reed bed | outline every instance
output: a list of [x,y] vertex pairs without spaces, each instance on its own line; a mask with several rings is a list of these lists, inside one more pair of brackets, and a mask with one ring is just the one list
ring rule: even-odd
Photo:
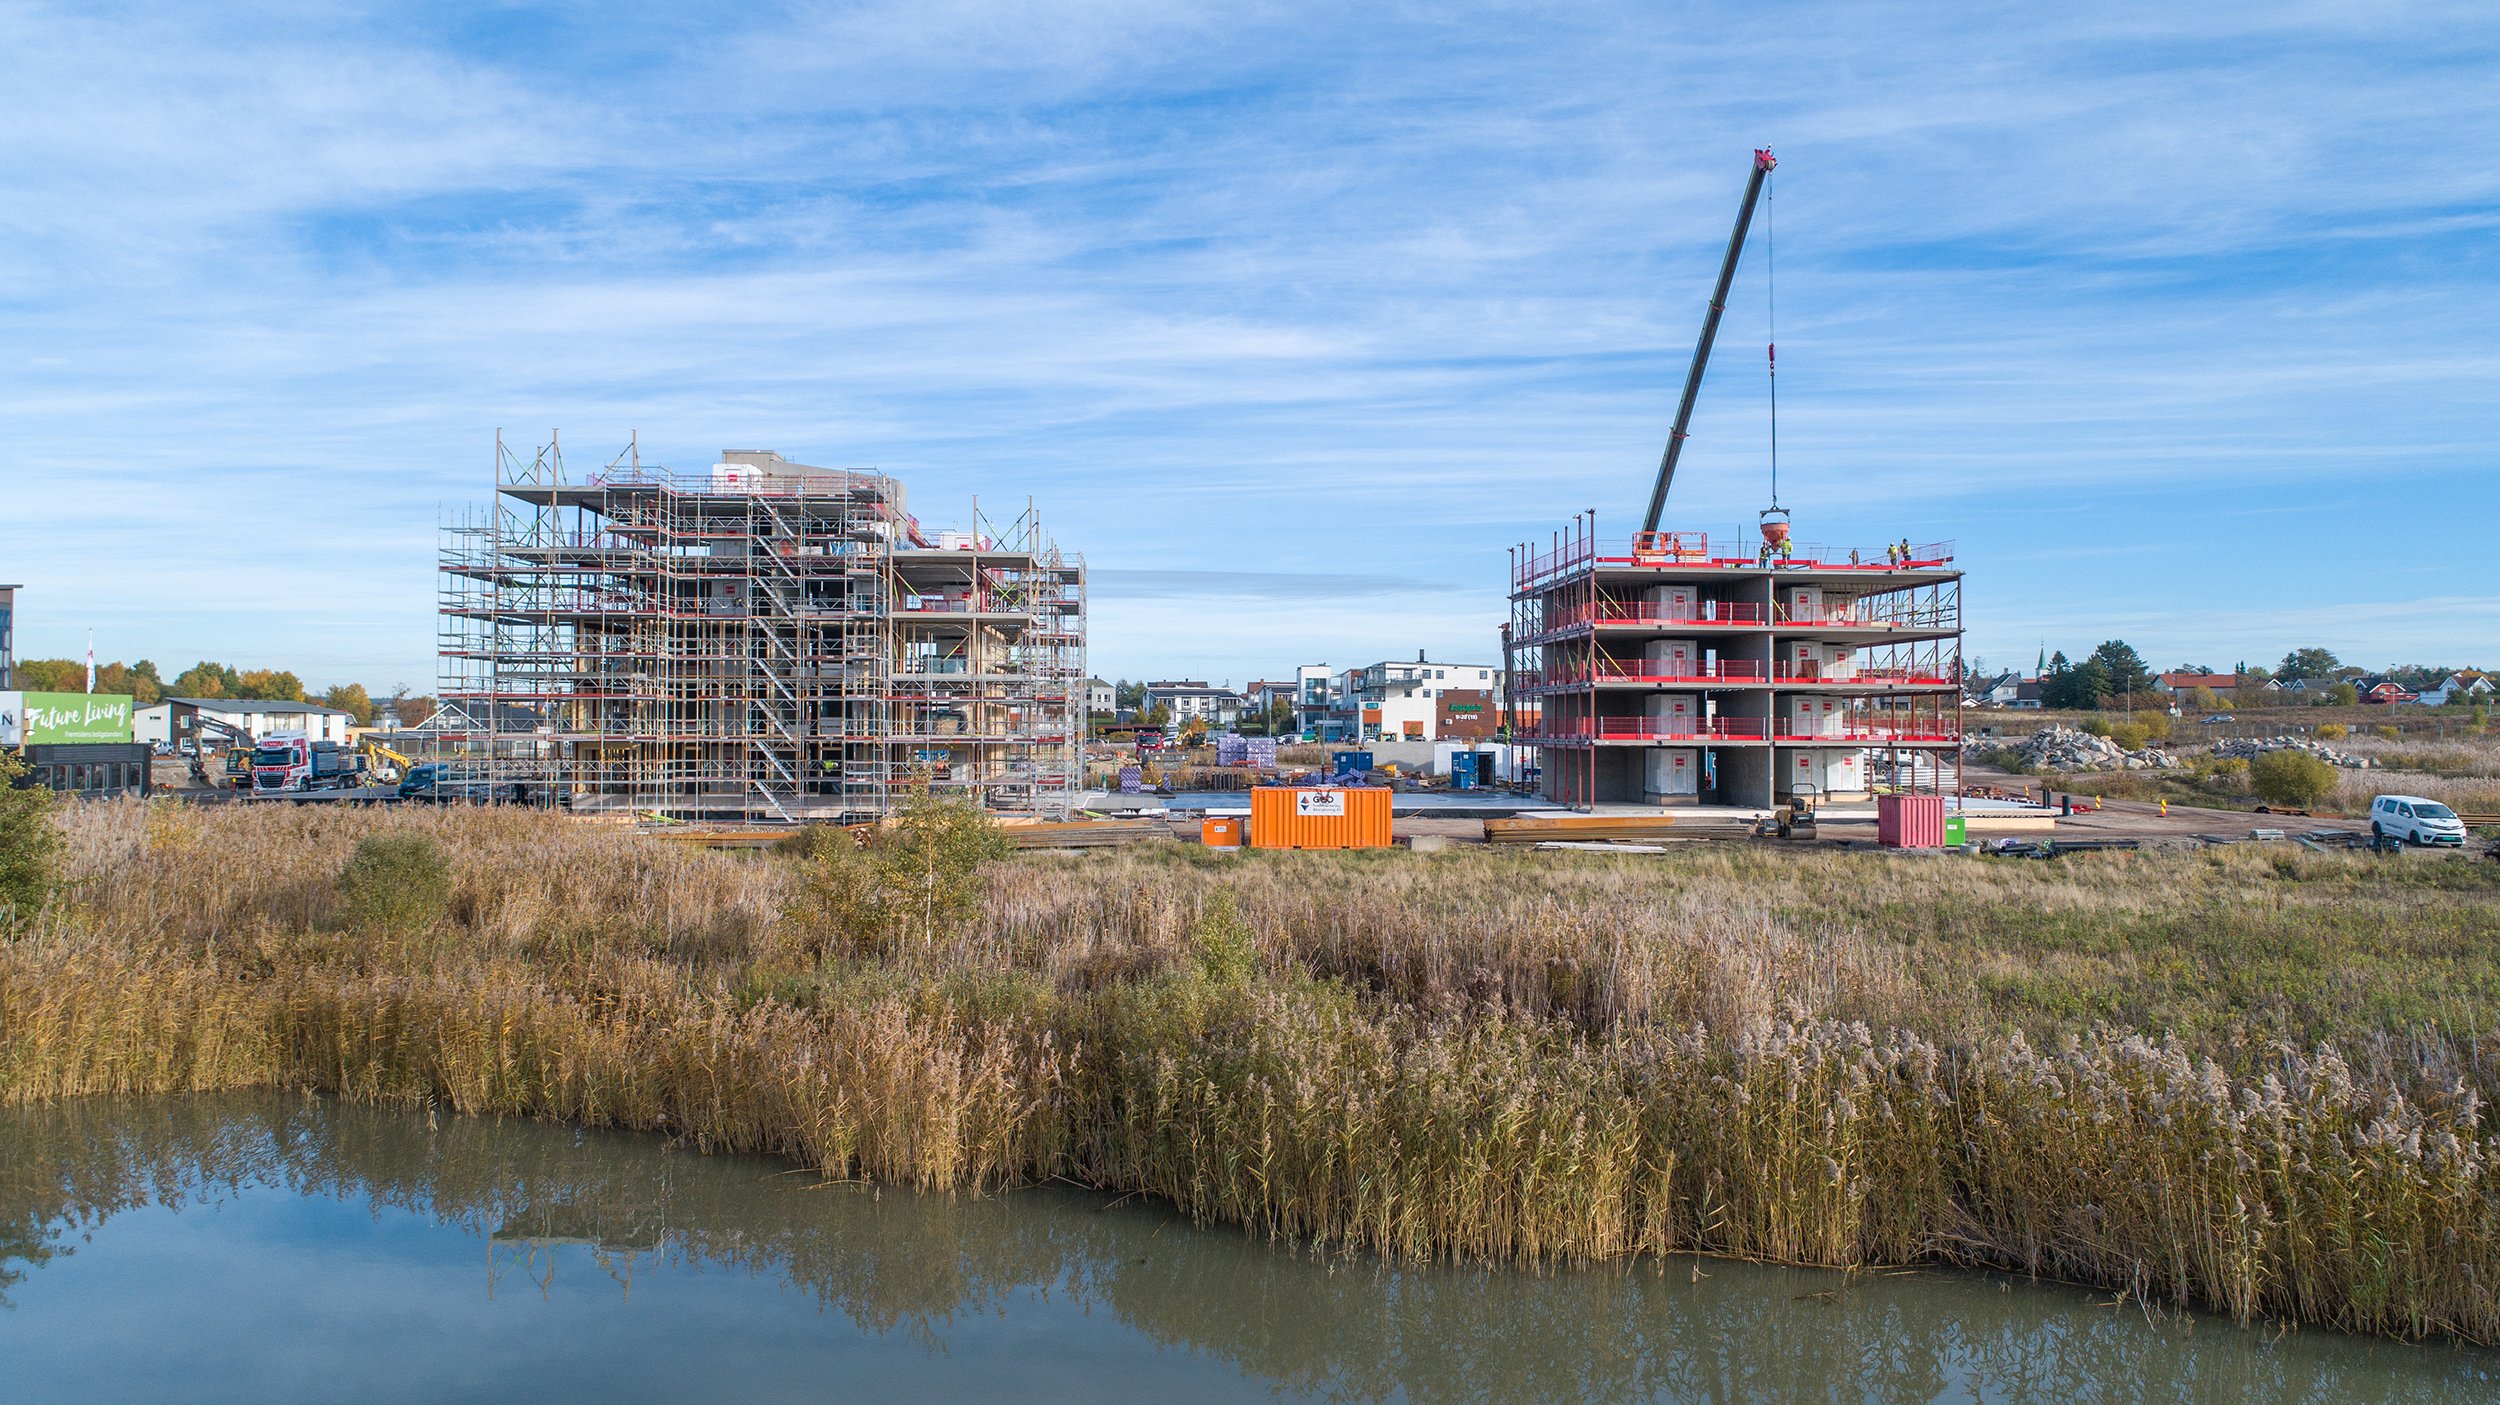
[[[2500,1337],[2500,1142],[2486,1109],[2500,1080],[2495,866],[2464,861],[2391,865],[2313,854],[2113,855],[2056,867],[1720,848],[1653,859],[1484,853],[1217,857],[1183,847],[1018,857],[983,869],[978,915],[933,939],[849,958],[813,939],[793,910],[800,859],[684,849],[530,813],[449,811],[415,815],[112,804],[67,813],[65,894],[0,948],[0,1101],[276,1086],[664,1132],[703,1148],[780,1153],[835,1176],[971,1191],[1055,1178],[1164,1196],[1198,1218],[1389,1256],[1558,1263],[1687,1250],[1833,1267],[1957,1261],[2103,1284],[2155,1299],[2401,1336]],[[339,877],[364,840],[421,836],[450,875],[434,920],[380,922],[341,896]]]

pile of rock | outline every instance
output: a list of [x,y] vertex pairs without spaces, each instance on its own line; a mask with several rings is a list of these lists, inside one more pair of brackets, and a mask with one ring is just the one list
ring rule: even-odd
[[2215,745],[2213,754],[2219,758],[2251,759],[2264,753],[2280,750],[2304,751],[2334,766],[2353,769],[2368,769],[2374,765],[2372,758],[2338,751],[2322,743],[2286,735],[2259,739],[2236,738],[2225,740]]
[[2155,745],[2130,752],[2110,739],[2060,725],[2053,725],[2013,744],[2007,749],[2025,768],[2033,770],[2075,771],[2173,769],[2183,764],[2173,754]]

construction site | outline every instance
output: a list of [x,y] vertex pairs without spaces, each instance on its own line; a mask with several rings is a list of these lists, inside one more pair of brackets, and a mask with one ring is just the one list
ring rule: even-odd
[[1798,544],[1777,490],[1776,344],[1765,355],[1771,385],[1770,506],[1758,513],[1758,541],[1662,529],[1662,520],[1722,315],[1774,156],[1757,150],[1640,530],[1622,539],[1601,538],[1595,510],[1576,516],[1540,550],[1526,543],[1512,549],[1504,658],[1514,700],[1533,704],[1540,722],[1515,734],[1539,749],[1544,797],[1572,807],[1694,805],[1811,809],[1827,800],[1862,801],[1884,794],[1960,796],[1961,578],[1949,543],[1912,544],[1906,536],[1871,549]]
[[578,480],[568,476],[557,441],[523,457],[498,439],[492,504],[444,527],[438,572],[442,714],[432,741],[482,799],[566,807],[578,815],[739,824],[854,823],[885,817],[908,789],[969,798],[1000,814],[1064,818],[1075,800],[1085,722],[1086,567],[1056,548],[1029,502],[1010,516],[973,506],[961,530],[925,531],[910,511],[904,484],[880,472],[807,466],[770,451],[731,451],[706,469],[687,473],[642,463],[638,445]]

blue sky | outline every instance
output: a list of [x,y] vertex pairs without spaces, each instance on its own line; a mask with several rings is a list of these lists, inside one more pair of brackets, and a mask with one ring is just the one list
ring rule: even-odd
[[[559,426],[576,468],[602,463],[638,431],[645,458],[698,469],[732,446],[901,474],[925,522],[1026,495],[1092,568],[1096,672],[1243,681],[1313,661],[1494,657],[1507,549],[1592,506],[1609,536],[1636,526],[1752,146],[1777,149],[1781,490],[1805,541],[1955,540],[1968,571],[1969,652],[2004,664],[2124,636],[2160,665],[2262,661],[2317,643],[2362,663],[2500,661],[2491,557],[2500,507],[2500,26],[2489,5],[1175,5],[916,0],[854,5],[0,6],[0,580],[22,581],[20,653],[132,657],[294,668],[313,683],[431,686],[436,523],[488,493],[495,431],[526,443]],[[1737,530],[1768,496],[1763,261],[1748,257],[1669,509],[1671,525]]]

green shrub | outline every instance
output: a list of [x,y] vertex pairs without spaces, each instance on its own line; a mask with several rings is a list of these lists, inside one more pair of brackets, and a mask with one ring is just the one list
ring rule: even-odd
[[2397,740],[2401,738],[2401,731],[2398,727],[2391,725],[2380,725],[2373,730],[2379,738],[2386,740]]
[[2157,710],[2137,711],[2133,716],[2133,722],[2142,729],[2148,740],[2158,742],[2168,740],[2172,734],[2172,720],[2166,712]]
[[2251,785],[2260,798],[2274,804],[2301,807],[2312,805],[2334,789],[2336,780],[2335,767],[2306,752],[2287,748],[2264,753],[2250,762]]
[[54,886],[60,840],[52,815],[57,798],[48,788],[21,785],[28,769],[17,756],[0,750],[0,929],[40,908]]
[[451,881],[448,865],[435,842],[426,835],[403,832],[375,835],[360,842],[337,879],[343,912],[350,926],[375,931],[418,931],[440,924],[449,914]]
[[800,840],[805,872],[785,914],[802,934],[811,955],[883,956],[909,944],[929,948],[959,932],[978,911],[983,893],[976,879],[980,866],[1010,854],[1014,845],[975,802],[935,796],[923,789],[909,796],[897,810],[893,825],[873,832],[864,845],[852,831],[829,826],[809,829]]
[[2127,722],[2110,727],[2105,734],[2111,742],[2128,751],[2141,750],[2150,739],[2146,728],[2134,722]]
[[2338,723],[2322,723],[2315,730],[2316,737],[2323,741],[2341,740],[2349,735],[2349,730],[2345,725]]
[[2111,726],[2107,720],[2099,716],[2093,716],[2085,719],[2081,724],[2081,730],[2094,736],[2107,737],[2111,734]]

